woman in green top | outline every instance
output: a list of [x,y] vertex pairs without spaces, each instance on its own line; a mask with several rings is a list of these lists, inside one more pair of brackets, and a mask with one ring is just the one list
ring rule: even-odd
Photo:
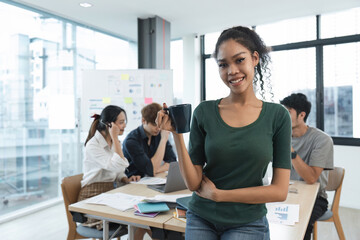
[[[287,195],[291,164],[290,159],[291,123],[288,111],[281,105],[260,100],[256,96],[253,85],[258,83],[261,97],[266,94],[264,88],[265,80],[263,76],[269,70],[267,66],[269,59],[268,50],[259,36],[254,31],[241,26],[228,29],[222,32],[217,42],[214,54],[218,66],[220,76],[224,83],[230,90],[229,95],[221,99],[202,102],[194,111],[190,134],[189,153],[186,148],[182,134],[177,134],[171,126],[171,120],[164,110],[158,112],[157,123],[160,128],[172,131],[178,155],[181,171],[188,188],[194,193],[190,202],[187,216],[186,239],[207,239],[269,239],[269,229],[267,220],[265,203],[270,202],[284,201]],[[270,185],[264,186],[262,181],[270,161],[273,162],[273,177]]]

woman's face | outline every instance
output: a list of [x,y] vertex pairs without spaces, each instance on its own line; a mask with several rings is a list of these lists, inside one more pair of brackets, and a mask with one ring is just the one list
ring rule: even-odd
[[229,39],[220,45],[216,61],[217,61],[219,68],[219,72],[220,76],[223,81],[230,89],[232,93],[237,94],[241,94],[247,91],[253,91],[253,81],[255,73],[255,67],[259,61],[259,56],[256,51],[252,54],[248,49],[241,44],[232,39]]
[[121,112],[117,117],[116,121],[115,122],[116,125],[119,129],[120,130],[119,135],[122,135],[124,132],[124,130],[126,126],[126,116],[124,112]]

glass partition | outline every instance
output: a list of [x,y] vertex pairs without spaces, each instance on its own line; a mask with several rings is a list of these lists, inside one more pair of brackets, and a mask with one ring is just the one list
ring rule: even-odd
[[82,171],[82,140],[80,136],[78,123],[81,91],[81,71],[85,69],[121,69],[137,68],[137,55],[133,43],[102,33],[79,26],[72,22],[65,22],[54,17],[41,14],[0,2],[0,145],[0,218],[16,211],[41,203],[61,197],[60,182],[63,177],[76,174]]

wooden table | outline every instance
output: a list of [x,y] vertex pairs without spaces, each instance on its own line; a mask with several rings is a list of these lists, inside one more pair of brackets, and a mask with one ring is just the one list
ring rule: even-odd
[[[106,206],[102,205],[88,204],[82,201],[70,205],[69,210],[73,212],[77,212],[82,213],[89,217],[101,220],[103,220],[104,224],[103,239],[108,239],[108,223],[113,222],[128,225],[129,235],[129,239],[132,240],[134,232],[135,227],[139,227],[144,228],[154,227],[163,229],[164,223],[173,218],[173,213],[174,209],[170,209],[169,211],[160,213],[160,214],[153,218],[138,216],[134,215],[134,209],[130,209],[126,211],[119,210]],[[153,197],[162,193],[156,191],[149,188],[145,185],[139,184],[128,184],[119,188],[112,190],[106,193],[114,193],[119,192],[127,194],[149,197]],[[187,194],[192,193],[188,190],[175,191],[177,192],[168,193],[165,195],[180,194]]]
[[[289,189],[297,189],[297,193],[288,193],[287,199],[281,203],[288,204],[300,204],[299,217],[299,222],[292,226],[290,226],[274,223],[269,222],[270,234],[270,239],[283,240],[302,240],[305,234],[306,230],[311,214],[315,201],[319,187],[319,183],[317,183],[310,185],[304,182],[296,181],[291,185],[290,184]],[[185,223],[174,218],[173,218],[164,223],[164,229],[172,230],[174,231],[185,232]]]
[[[69,210],[86,214],[86,216],[102,220],[104,221],[104,234],[103,239],[108,239],[108,222],[114,222],[129,225],[129,239],[133,240],[134,228],[137,227],[146,228],[153,227],[180,232],[185,232],[186,223],[174,218],[172,214],[174,210],[172,209],[169,211],[161,213],[154,218],[143,217],[134,215],[134,208],[126,211],[121,211],[107,206],[88,204],[82,202],[78,202],[69,206]],[[288,193],[287,199],[282,203],[291,204],[300,204],[299,222],[292,226],[283,225],[269,222],[271,239],[283,240],[299,240],[303,239],[307,226],[315,201],[319,187],[318,183],[310,185],[303,182],[294,181],[294,184],[290,185],[288,189],[297,189],[297,193]],[[152,197],[161,193],[148,188],[144,185],[136,184],[129,184],[113,190],[108,193],[120,192],[128,194],[150,197]],[[180,191],[174,192],[167,194],[186,194],[191,192],[188,190],[184,190]]]
[[307,227],[312,211],[317,195],[320,184],[316,183],[311,185],[301,181],[294,181],[294,184],[290,185],[288,189],[297,189],[297,193],[293,193],[289,192],[286,201],[283,203],[290,204],[300,204],[299,215],[299,222],[292,226],[285,225],[273,223],[269,223],[270,227],[270,231],[271,239],[282,240],[302,240],[305,234]]

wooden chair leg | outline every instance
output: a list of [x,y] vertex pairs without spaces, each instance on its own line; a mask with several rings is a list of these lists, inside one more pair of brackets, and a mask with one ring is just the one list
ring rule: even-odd
[[315,221],[313,228],[313,240],[317,240],[317,221]]
[[340,240],[345,240],[345,236],[343,230],[339,216],[340,215],[335,214],[333,215],[333,219],[338,235]]

